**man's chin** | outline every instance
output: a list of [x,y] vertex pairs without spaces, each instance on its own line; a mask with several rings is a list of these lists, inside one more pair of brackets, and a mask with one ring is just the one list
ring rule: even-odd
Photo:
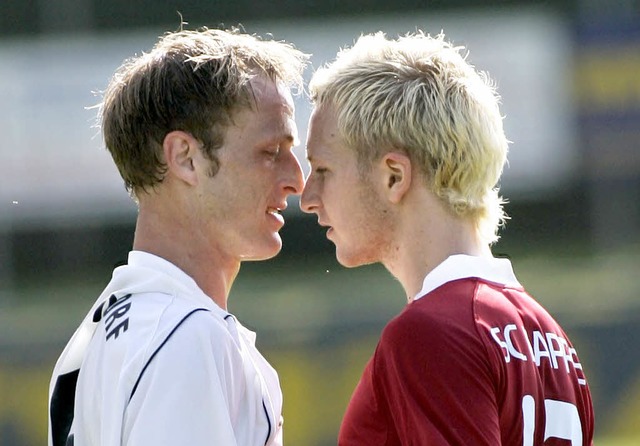
[[261,261],[270,259],[275,257],[279,254],[282,249],[282,240],[277,232],[274,237],[267,243],[263,243],[260,247],[254,246],[252,251],[246,254],[241,257],[241,261]]
[[341,266],[348,268],[353,268],[365,265],[368,263],[362,261],[356,257],[343,254],[336,248],[336,259]]

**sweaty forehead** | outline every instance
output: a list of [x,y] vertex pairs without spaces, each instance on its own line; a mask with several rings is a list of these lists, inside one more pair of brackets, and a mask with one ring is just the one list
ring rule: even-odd
[[250,80],[250,84],[255,100],[255,106],[259,112],[266,107],[283,110],[286,114],[293,115],[295,111],[294,101],[290,90],[283,82],[275,82],[264,76],[257,76]]

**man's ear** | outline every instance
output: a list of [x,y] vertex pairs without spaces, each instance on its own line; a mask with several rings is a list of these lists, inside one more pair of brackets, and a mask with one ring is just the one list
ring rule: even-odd
[[163,142],[163,150],[168,174],[172,175],[193,186],[197,184],[198,178],[194,162],[199,150],[200,145],[197,139],[188,133],[180,130],[175,130],[166,135]]
[[412,178],[412,168],[411,161],[407,155],[399,152],[388,152],[381,158],[380,165],[383,173],[384,185],[386,193],[390,201],[395,204],[399,203],[410,189]]

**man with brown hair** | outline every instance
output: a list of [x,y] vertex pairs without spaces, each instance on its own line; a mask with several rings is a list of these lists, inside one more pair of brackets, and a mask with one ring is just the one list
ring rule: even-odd
[[150,52],[126,61],[115,74],[105,92],[99,115],[106,145],[139,209],[134,240],[127,264],[115,269],[112,279],[66,347],[56,365],[50,387],[49,445],[248,445],[280,445],[282,441],[282,397],[277,374],[255,347],[255,335],[244,327],[227,310],[227,297],[243,260],[270,259],[280,251],[282,243],[278,232],[284,223],[281,211],[287,207],[287,196],[300,193],[303,186],[302,170],[291,148],[298,142],[290,87],[300,87],[307,56],[288,45],[232,31],[202,29],[165,34]]

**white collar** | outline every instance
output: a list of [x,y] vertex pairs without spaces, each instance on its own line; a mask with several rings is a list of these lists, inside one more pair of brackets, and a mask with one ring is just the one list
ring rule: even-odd
[[422,297],[446,283],[456,280],[474,277],[490,282],[507,286],[522,288],[514,274],[511,263],[508,259],[488,257],[481,257],[465,255],[452,255],[427,274],[423,281],[423,286],[419,293],[414,297],[414,301]]
[[166,292],[170,289],[182,291],[181,296],[185,299],[192,300],[201,306],[205,307],[225,320],[229,326],[230,319],[233,322],[234,330],[242,334],[251,345],[255,345],[256,338],[256,334],[242,325],[233,314],[219,307],[197,284],[194,279],[174,264],[158,256],[147,252],[133,250],[128,253],[128,263],[123,267],[143,268],[157,274],[168,276],[170,280],[166,281],[157,275],[153,275],[149,280],[153,283],[153,287],[159,292]]
[[128,255],[127,265],[137,267],[149,268],[167,275],[189,287],[194,287],[200,291],[200,289],[192,277],[191,277],[174,264],[163,258],[145,251],[131,250]]
[[142,251],[133,250],[129,252],[127,265],[117,268],[114,272],[114,278],[120,274],[128,275],[125,272],[130,268],[139,269],[143,269],[147,271],[147,283],[140,284],[139,278],[135,281],[136,287],[141,286],[147,292],[155,292],[180,291],[184,298],[195,301],[200,305],[220,313],[222,317],[227,317],[230,313],[218,306],[210,296],[206,295],[202,289],[197,284],[194,279],[174,264],[160,257],[150,253]]

